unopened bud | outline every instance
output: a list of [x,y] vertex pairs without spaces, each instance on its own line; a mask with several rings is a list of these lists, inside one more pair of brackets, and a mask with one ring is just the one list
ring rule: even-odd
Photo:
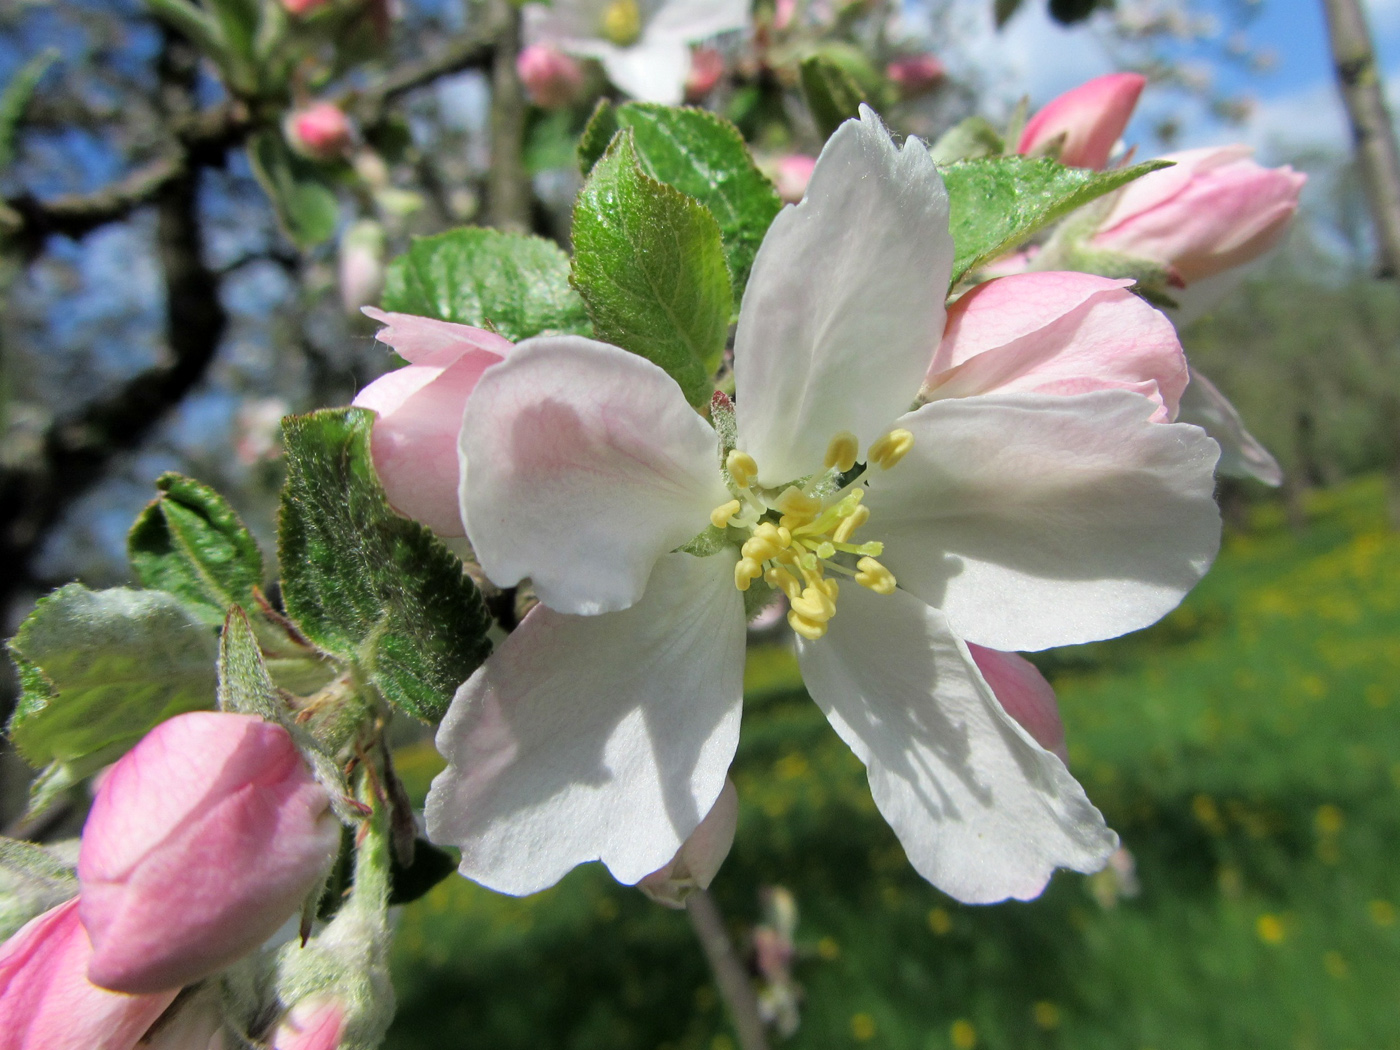
[[353,143],[354,133],[348,117],[338,106],[328,102],[319,102],[305,108],[291,112],[284,121],[284,130],[288,141],[294,150],[310,159],[321,161],[335,160],[346,155]]
[[583,88],[585,79],[582,67],[574,58],[555,48],[544,45],[531,45],[522,50],[517,58],[517,72],[532,103],[543,108],[562,108],[577,101]]
[[682,908],[686,898],[697,889],[707,889],[731,849],[737,825],[738,809],[737,792],[732,782],[728,778],[711,810],[682,845],[670,862],[638,882],[638,888],[654,901],[672,908]]
[[775,166],[774,179],[780,198],[786,203],[799,203],[804,196],[816,164],[815,158],[800,154],[793,154],[780,158]]
[[943,78],[946,72],[945,65],[931,54],[924,53],[894,60],[886,66],[886,76],[900,91],[906,97],[917,95],[929,90]]
[[709,46],[693,49],[691,56],[691,68],[685,84],[685,95],[688,101],[699,101],[709,94],[718,84],[725,71],[724,56],[716,49]]

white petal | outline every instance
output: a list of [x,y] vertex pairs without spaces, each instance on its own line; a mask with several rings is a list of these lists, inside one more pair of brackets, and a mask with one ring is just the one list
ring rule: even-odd
[[872,111],[862,106],[862,120],[843,123],[823,148],[802,203],[785,208],[772,224],[757,255],[740,314],[735,344],[736,412],[741,446],[755,457],[762,485],[776,485],[820,469],[829,440],[841,430],[855,434],[863,452],[912,402],[944,329],[944,303],[954,250],[948,226],[948,198],[940,177],[924,145],[912,137],[899,150]]
[[1076,395],[1000,394],[933,402],[898,421],[915,435],[912,450],[890,472],[871,471],[867,500],[872,515],[861,536],[885,541],[883,561],[903,587],[945,613],[959,636],[992,649],[1027,651],[1112,637],[1149,625],[1173,608],[1207,570],[1218,548],[1221,522],[1212,496],[1217,445],[1196,426],[1150,422],[1157,403],[1134,393],[1111,390]]
[[943,616],[907,593],[879,596],[857,587],[844,587],[826,636],[814,642],[798,639],[800,667],[809,691],[839,734],[867,767],[873,800],[898,837],[915,869],[941,890],[966,903],[988,903],[1008,898],[1030,899],[1038,895],[1057,866],[1090,873],[1101,868],[1118,841],[1062,762],[1037,744],[1002,710],[963,644],[950,631]]
[[632,884],[667,863],[714,805],[735,752],[739,728],[745,636],[742,598],[732,581],[735,553],[702,559],[679,553],[659,560],[643,600],[626,611],[594,617],[569,616],[538,606],[459,690],[436,738],[450,766],[434,780],[425,811],[432,840],[462,848],[460,872],[488,887],[517,895],[546,889],[577,864],[601,858],[619,881]]
[[1250,434],[1232,403],[1197,369],[1193,367],[1188,385],[1181,399],[1179,421],[1202,427],[1222,447],[1218,469],[1221,474],[1236,477],[1251,477],[1267,485],[1276,487],[1282,483],[1283,471],[1277,461],[1259,441]]
[[747,28],[749,21],[750,0],[666,0],[647,23],[646,35],[669,35],[684,41],[695,41],[728,32]]
[[639,600],[655,560],[708,528],[710,510],[731,498],[718,470],[718,436],[688,404],[676,383],[658,366],[616,347],[579,337],[543,337],[522,342],[503,363],[486,370],[468,401],[461,433],[461,455],[470,466],[470,484],[463,482],[463,520],[483,570],[501,587],[531,577],[540,600],[558,611],[586,614],[619,610]]
[[626,48],[606,46],[597,50],[596,57],[600,58],[610,80],[617,86],[639,101],[676,105],[682,101],[685,81],[689,75],[691,62],[690,49],[682,38],[669,36],[654,36],[649,32],[634,45]]

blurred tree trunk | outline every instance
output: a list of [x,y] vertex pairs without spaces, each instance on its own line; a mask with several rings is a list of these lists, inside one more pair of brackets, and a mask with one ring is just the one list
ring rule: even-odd
[[524,163],[526,100],[517,69],[517,59],[521,46],[521,12],[511,0],[497,0],[497,15],[500,27],[496,39],[491,70],[491,102],[490,117],[491,157],[487,189],[487,212],[490,225],[514,232],[529,232],[531,216],[531,189]]
[[[1351,128],[1356,161],[1375,225],[1378,254],[1376,276],[1392,280],[1400,279],[1400,149],[1385,99],[1384,83],[1376,61],[1371,35],[1360,0],[1322,0],[1329,31],[1334,69]],[[1400,529],[1400,377],[1391,375],[1395,361],[1382,361],[1385,388],[1381,396],[1381,410],[1389,431],[1389,514],[1392,526]]]

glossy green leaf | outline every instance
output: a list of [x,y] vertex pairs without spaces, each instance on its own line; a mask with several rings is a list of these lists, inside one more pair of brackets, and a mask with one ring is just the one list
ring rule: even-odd
[[[598,143],[604,129],[630,128],[638,162],[645,173],[705,204],[718,223],[732,279],[735,306],[741,300],[754,257],[771,222],[782,206],[773,184],[758,169],[738,129],[718,115],[700,109],[671,107],[650,103],[628,103],[614,109],[600,106],[580,143],[580,157],[586,160],[585,175],[607,145]],[[587,157],[584,143],[590,153],[595,146],[598,153]]]
[[950,198],[950,225],[956,251],[951,283],[955,284],[975,267],[1018,246],[1032,234],[1082,206],[1168,163],[1156,161],[1104,172],[1066,167],[1048,159],[1013,156],[956,163],[940,168]]
[[339,219],[339,204],[334,193],[325,183],[320,166],[295,155],[277,130],[264,130],[252,136],[248,144],[248,155],[255,177],[269,198],[284,233],[300,248],[307,249],[327,241],[335,232]]
[[254,590],[263,583],[263,559],[257,543],[227,501],[212,488],[176,473],[165,473],[156,480],[160,494],[137,519],[128,536],[128,551],[133,570],[146,587],[171,592],[210,625],[220,626],[230,605],[256,608]]
[[20,675],[22,694],[9,726],[10,737],[23,757],[33,765],[70,762],[114,746],[130,745],[161,720],[186,711],[214,706],[216,643],[214,633],[170,593],[119,588],[93,592],[74,582],[40,600],[9,645]]
[[603,158],[596,164],[576,203],[573,226],[574,257],[573,280],[589,309],[598,337],[653,361],[675,378],[693,405],[707,403],[713,390],[712,377],[723,354],[733,299],[720,229],[712,213],[691,197],[647,175],[638,164],[632,128],[621,130]]
[[409,251],[395,259],[388,268],[382,303],[384,309],[491,329],[514,341],[543,333],[591,334],[587,313],[579,296],[569,284],[569,258],[553,241],[477,227],[464,227],[434,236],[415,239]]
[[279,550],[286,610],[303,634],[322,650],[354,664],[390,703],[422,720],[441,718],[454,692],[487,655],[489,618],[478,592],[458,560],[425,526],[395,513],[388,505],[368,452],[374,412],[353,408],[325,410],[284,420],[287,473],[279,519]]

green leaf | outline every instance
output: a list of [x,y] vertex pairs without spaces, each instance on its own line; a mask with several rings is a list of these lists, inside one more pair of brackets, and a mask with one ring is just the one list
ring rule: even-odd
[[718,115],[700,109],[671,107],[650,103],[627,103],[616,109],[599,107],[582,140],[595,142],[605,127],[633,129],[632,143],[642,170],[652,178],[669,185],[704,204],[718,222],[732,279],[735,305],[741,300],[754,257],[771,222],[782,206],[774,186],[758,169],[738,129]]
[[375,413],[355,408],[325,410],[284,420],[287,472],[279,519],[279,547],[286,611],[306,637],[322,650],[354,664],[390,703],[423,720],[440,719],[456,689],[490,652],[486,634],[490,621],[480,596],[458,560],[425,526],[396,514],[387,504],[368,450]]
[[828,57],[819,54],[810,56],[803,60],[800,67],[800,83],[809,109],[823,138],[828,138],[845,119],[857,117],[860,103],[868,100],[866,94],[848,71]]
[[930,153],[936,164],[947,165],[958,161],[998,156],[1005,151],[1004,139],[987,120],[979,116],[973,116],[965,119],[943,133],[930,148]]
[[384,309],[495,330],[513,342],[543,333],[592,334],[584,304],[569,283],[569,259],[551,240],[473,227],[464,227],[434,236],[415,239],[408,252],[394,260],[388,268],[382,304]]
[[221,625],[231,604],[255,609],[257,602],[253,591],[263,583],[263,559],[257,543],[227,501],[209,486],[175,473],[164,473],[155,482],[161,495],[139,515],[128,536],[128,552],[133,569],[144,586],[173,593],[210,626]]
[[17,129],[30,100],[41,79],[61,54],[57,49],[50,47],[32,58],[14,74],[0,95],[0,171],[8,168],[14,158],[14,148]]
[[0,837],[0,940],[7,939],[28,921],[45,911],[77,895],[78,887],[74,866],[49,849],[27,842]]
[[1017,246],[1032,234],[1078,208],[1154,170],[1167,166],[1170,162],[1154,161],[1105,172],[1065,167],[1050,159],[1015,156],[955,163],[940,169],[950,198],[950,225],[956,251],[951,284],[955,284],[973,268]]
[[422,897],[456,870],[457,861],[451,854],[419,836],[414,842],[412,861],[405,866],[396,855],[391,856],[389,905],[407,904]]
[[576,151],[580,172],[586,178],[596,163],[604,154],[620,126],[617,114],[617,110],[607,98],[600,98],[579,140]]
[[272,203],[281,229],[299,248],[309,249],[329,239],[335,232],[339,219],[339,204],[334,193],[324,182],[322,170],[316,165],[295,155],[277,130],[265,130],[252,135],[248,144],[248,155],[255,176]]
[[712,213],[694,199],[646,174],[638,164],[632,128],[623,129],[593,170],[576,202],[572,232],[575,250],[573,280],[586,303],[599,338],[649,359],[673,376],[693,405],[707,403],[713,390],[712,377],[722,358],[733,300],[720,229]]
[[140,591],[122,588],[93,592],[75,582],[41,599],[9,645],[21,679],[22,695],[9,726],[10,737],[21,754],[33,766],[74,761],[115,745],[130,745],[161,720],[186,711],[211,707],[214,701],[216,644],[213,632],[190,613],[174,595],[161,591]]

